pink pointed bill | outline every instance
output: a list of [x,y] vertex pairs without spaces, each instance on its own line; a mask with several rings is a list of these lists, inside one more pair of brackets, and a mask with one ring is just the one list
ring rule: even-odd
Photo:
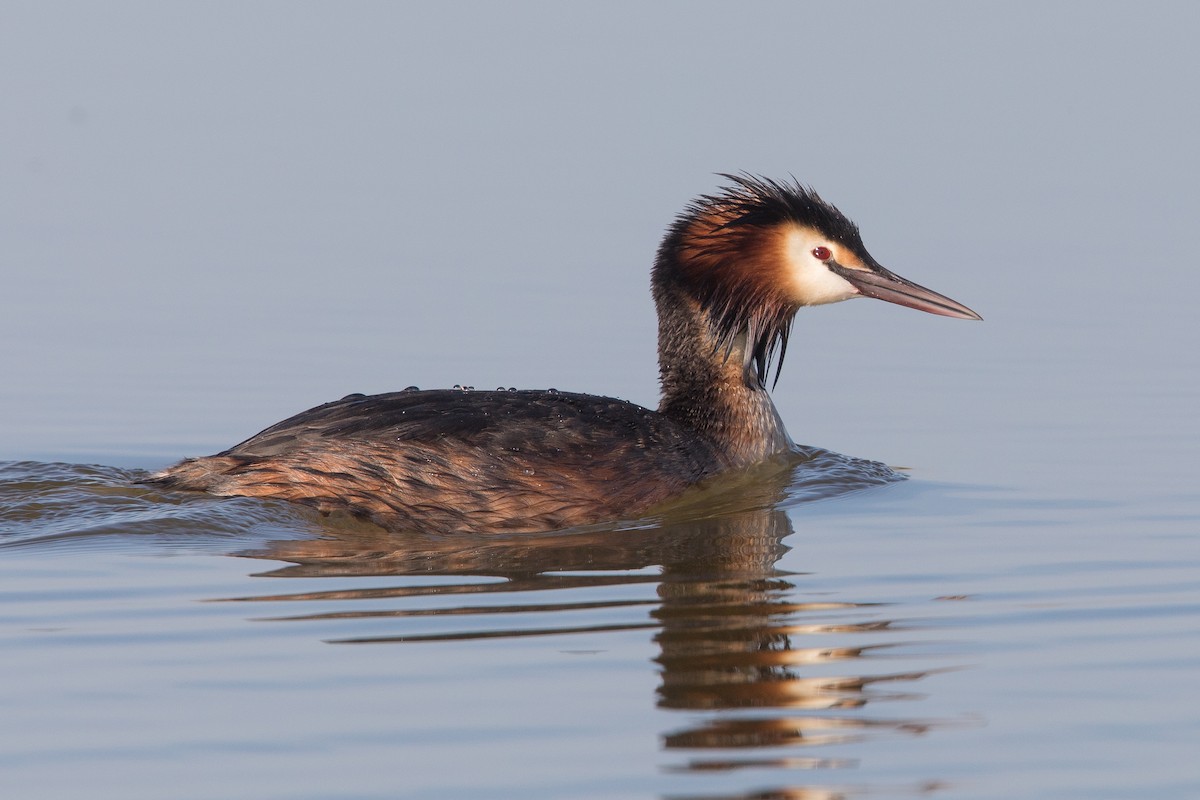
[[849,282],[864,296],[882,300],[933,314],[961,319],[982,320],[981,316],[966,306],[943,295],[900,277],[881,267],[875,266],[870,270],[849,269],[831,265],[835,272]]

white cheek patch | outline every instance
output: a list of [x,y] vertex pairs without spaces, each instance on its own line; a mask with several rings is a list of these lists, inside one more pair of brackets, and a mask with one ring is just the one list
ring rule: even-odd
[[816,246],[826,246],[832,248],[837,261],[838,248],[812,231],[800,227],[788,232],[785,243],[785,259],[788,266],[787,273],[791,281],[791,295],[799,305],[816,305],[843,301],[860,295],[858,289],[828,268],[824,263],[811,254]]

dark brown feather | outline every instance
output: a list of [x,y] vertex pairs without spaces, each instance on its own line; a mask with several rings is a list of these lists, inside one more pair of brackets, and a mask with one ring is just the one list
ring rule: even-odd
[[622,400],[586,395],[543,391],[491,392],[438,390],[395,393],[339,400],[298,414],[215,456],[184,462],[149,481],[165,487],[208,491],[214,494],[270,497],[306,504],[324,511],[347,511],[390,528],[451,532],[468,530],[531,531],[575,526],[635,514],[665,500],[720,469],[722,461],[714,446],[662,415]]

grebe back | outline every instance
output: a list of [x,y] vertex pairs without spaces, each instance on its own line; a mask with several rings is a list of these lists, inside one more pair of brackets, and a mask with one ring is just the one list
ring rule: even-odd
[[731,185],[691,203],[665,234],[652,271],[652,288],[659,322],[658,349],[662,398],[657,412],[614,398],[553,391],[408,390],[371,396],[355,395],[302,412],[215,456],[186,460],[146,479],[151,484],[228,496],[260,496],[302,503],[326,512],[346,511],[392,529],[494,532],[542,531],[637,515],[720,472],[757,463],[794,448],[766,388],[774,355],[781,367],[794,314],[800,307],[869,296],[948,317],[981,319],[967,307],[887,271],[868,254],[853,223],[807,187],[746,175],[726,175]]

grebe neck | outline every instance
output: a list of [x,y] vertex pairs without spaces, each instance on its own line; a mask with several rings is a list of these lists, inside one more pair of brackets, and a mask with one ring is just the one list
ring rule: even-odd
[[719,341],[709,312],[681,286],[660,273],[653,287],[658,312],[661,397],[659,412],[713,442],[731,467],[747,466],[794,447],[768,392],[753,369],[747,368],[746,347],[751,346],[747,328],[727,341]]

